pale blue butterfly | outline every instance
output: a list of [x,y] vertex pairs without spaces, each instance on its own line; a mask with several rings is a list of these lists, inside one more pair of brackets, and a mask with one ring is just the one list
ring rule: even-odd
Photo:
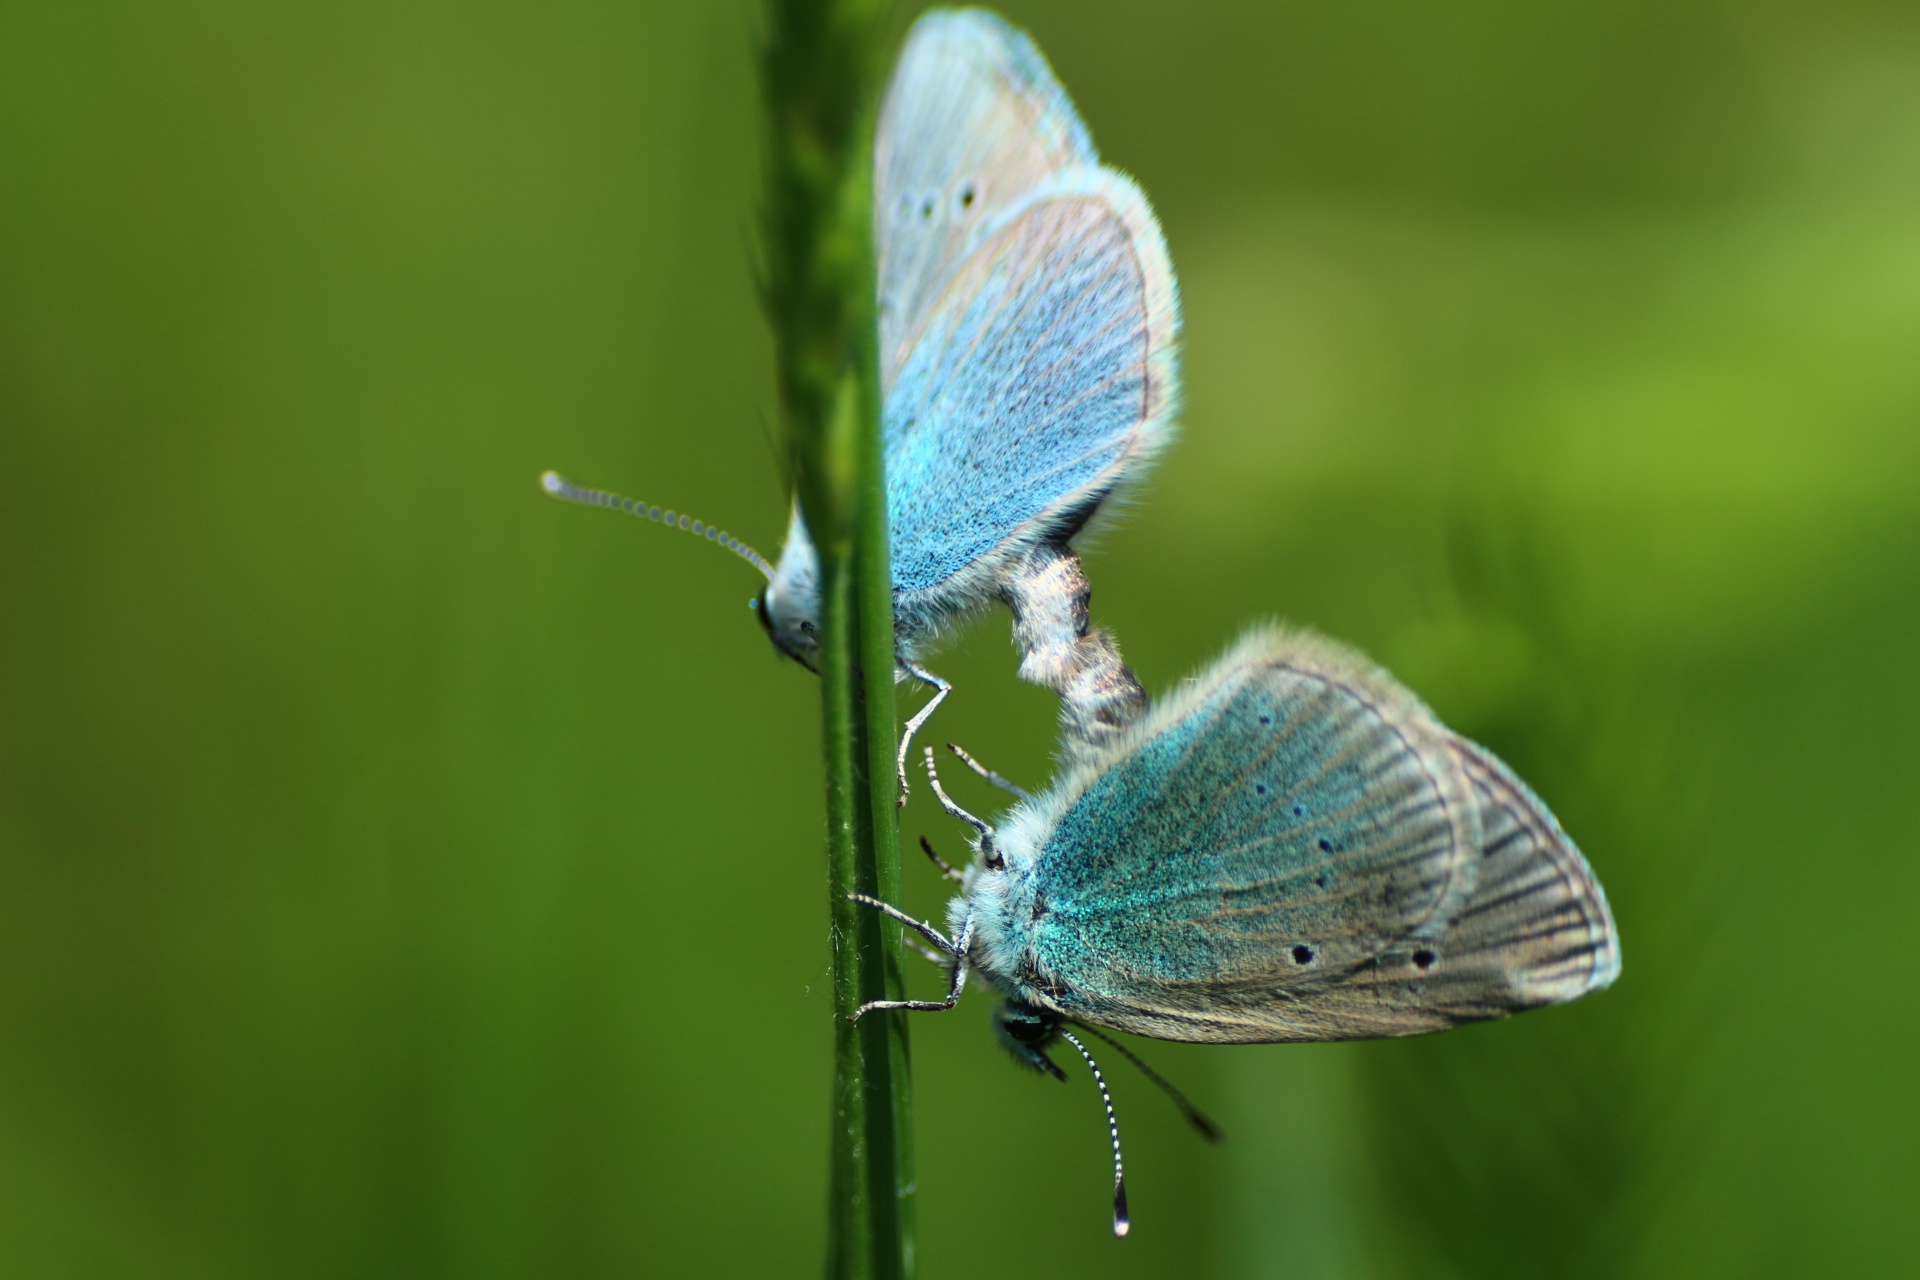
[[[1061,777],[1045,794],[1022,801],[997,829],[957,807],[932,779],[943,804],[974,827],[976,856],[948,910],[948,933],[870,898],[859,899],[924,934],[952,967],[945,1001],[876,1002],[861,1009],[951,1009],[972,971],[1006,997],[994,1020],[1003,1041],[1023,1063],[1059,1074],[1044,1052],[1059,1037],[1092,1061],[1067,1024],[1180,1041],[1228,1043],[1357,1039],[1425,1033],[1575,998],[1611,984],[1619,970],[1619,948],[1606,898],[1585,860],[1542,802],[1489,752],[1446,729],[1413,694],[1355,652],[1306,633],[1263,628],[1108,741],[1068,751]],[[1127,1228],[1115,1125],[1115,1233]]]
[[[1087,625],[1089,587],[1069,541],[1171,439],[1177,396],[1178,291],[1159,226],[1136,184],[1100,162],[1086,129],[1032,41],[998,17],[982,10],[935,10],[915,23],[893,73],[877,127],[875,165],[879,338],[898,671],[931,687],[935,694],[907,724],[898,755],[903,802],[909,741],[951,687],[919,663],[926,650],[963,616],[999,597],[1012,607],[1023,678],[1061,693],[1064,731],[1071,742],[1103,740],[1144,705],[1144,694],[1108,635]],[[570,484],[550,472],[543,481],[556,496],[626,509],[703,533],[750,559],[770,580],[755,608],[778,649],[809,666],[818,641],[817,557],[796,505],[777,569],[735,540],[681,516]]]

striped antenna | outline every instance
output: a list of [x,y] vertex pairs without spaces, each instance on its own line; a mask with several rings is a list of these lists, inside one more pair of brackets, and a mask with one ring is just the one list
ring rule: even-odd
[[1091,1054],[1078,1038],[1064,1028],[1059,1028],[1059,1034],[1072,1045],[1089,1066],[1103,1103],[1110,1131],[1114,1170],[1114,1189],[1112,1231],[1116,1238],[1124,1238],[1131,1228],[1125,1186],[1120,1138],[1116,1116],[1104,1076]]
[[1163,1077],[1123,1043],[1094,1026],[1080,1022],[1081,1029],[1106,1043],[1125,1057],[1153,1083],[1163,1090],[1200,1134],[1210,1142],[1219,1142],[1224,1139],[1221,1130],[1187,1098],[1185,1094]]
[[721,530],[682,513],[636,501],[606,490],[578,486],[550,469],[541,475],[541,485],[545,492],[558,499],[577,504],[612,509],[686,531],[722,546],[753,565],[771,583],[776,572],[768,561],[752,548]]

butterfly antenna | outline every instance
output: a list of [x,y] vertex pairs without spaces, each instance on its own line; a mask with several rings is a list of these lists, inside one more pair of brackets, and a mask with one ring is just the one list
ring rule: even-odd
[[1108,1088],[1101,1071],[1088,1049],[1069,1031],[1060,1027],[1059,1034],[1072,1045],[1088,1065],[1103,1101],[1111,1137],[1114,1169],[1114,1191],[1112,1229],[1116,1239],[1125,1237],[1130,1229],[1120,1138],[1116,1116]]
[[1101,1040],[1123,1055],[1144,1075],[1164,1092],[1183,1113],[1189,1122],[1210,1142],[1221,1142],[1224,1136],[1221,1130],[1187,1098],[1183,1092],[1163,1077],[1123,1043],[1092,1026],[1079,1024],[1083,1030]]
[[718,528],[693,519],[688,515],[630,499],[609,491],[575,485],[553,470],[542,473],[541,484],[544,491],[557,499],[581,505],[608,508],[686,531],[722,546],[753,565],[770,583],[775,577],[773,566],[755,550]]

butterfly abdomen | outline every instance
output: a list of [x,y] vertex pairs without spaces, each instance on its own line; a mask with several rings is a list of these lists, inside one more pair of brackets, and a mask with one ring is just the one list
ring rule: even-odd
[[1062,699],[1061,718],[1065,751],[1070,758],[1102,746],[1139,718],[1149,704],[1145,689],[1123,659],[1110,633],[1089,626],[1090,585],[1077,556],[1068,548],[1049,541],[1034,548],[1009,576],[1004,594],[1014,615],[1014,637],[1021,654],[1020,678],[1053,690]]

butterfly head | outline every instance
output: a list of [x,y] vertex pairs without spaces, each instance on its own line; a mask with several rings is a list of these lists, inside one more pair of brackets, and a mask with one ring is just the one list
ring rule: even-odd
[[1061,1021],[1057,1014],[1010,1000],[995,1009],[992,1019],[996,1036],[1001,1044],[1017,1062],[1034,1070],[1065,1081],[1065,1072],[1047,1056],[1046,1049],[1058,1039]]
[[818,558],[796,504],[781,557],[765,589],[751,604],[777,650],[816,672],[819,635]]

